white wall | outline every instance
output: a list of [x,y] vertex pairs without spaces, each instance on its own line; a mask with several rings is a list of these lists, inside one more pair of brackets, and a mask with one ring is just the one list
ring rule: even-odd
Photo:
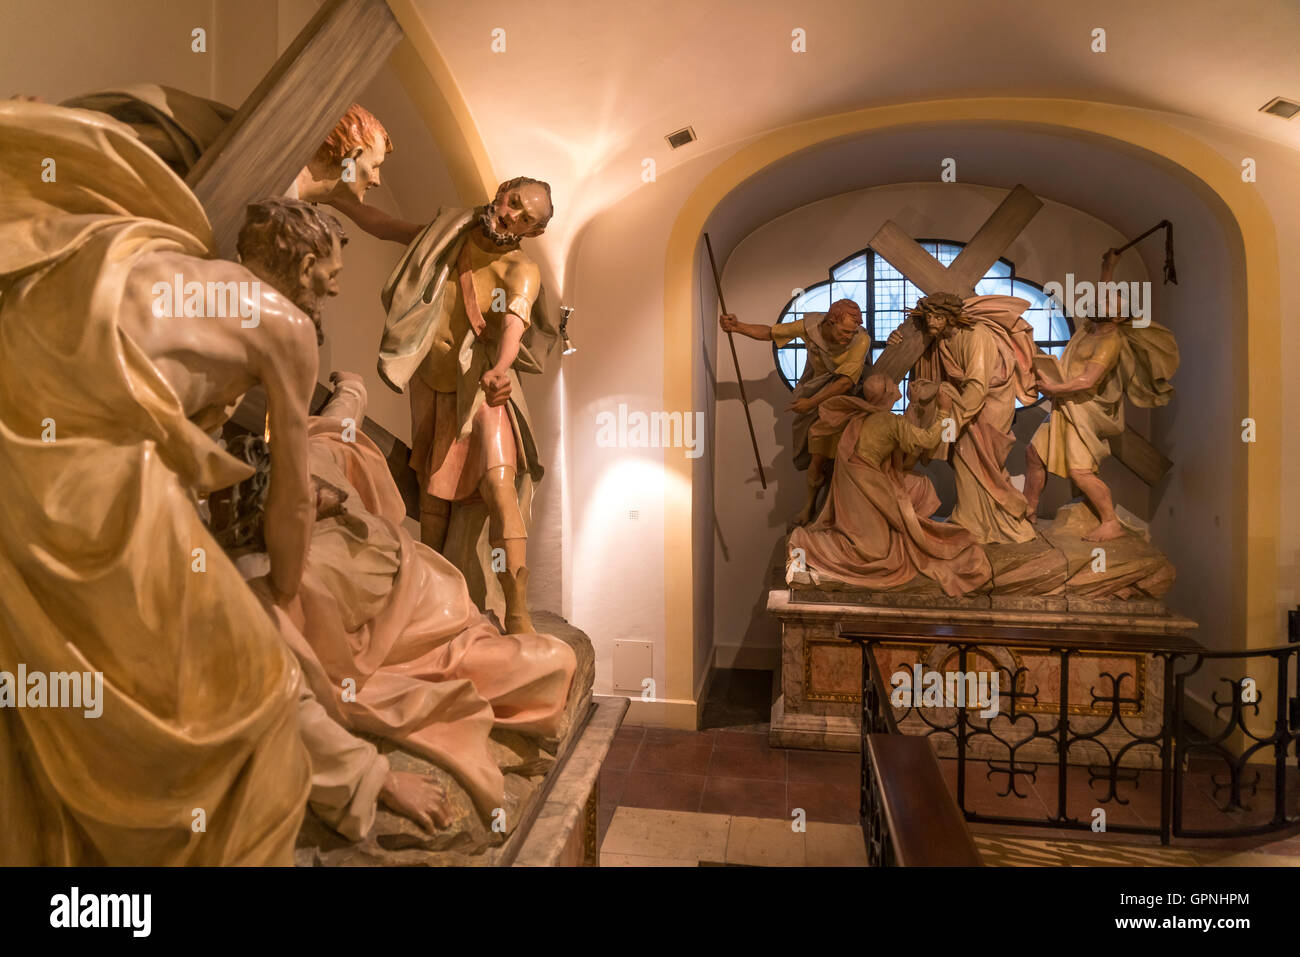
[[[1300,407],[1300,380],[1293,371],[1300,368],[1300,283],[1295,282],[1296,264],[1300,262],[1300,151],[1188,117],[1172,117],[1171,123],[1198,137],[1223,156],[1226,162],[1239,169],[1244,158],[1256,160],[1256,181],[1250,185],[1271,212],[1277,241],[1280,275],[1281,388],[1274,411],[1282,410],[1280,519],[1277,529],[1278,596],[1276,625],[1279,643],[1285,640],[1286,611],[1300,603],[1300,496],[1295,495],[1296,476],[1300,474],[1300,427],[1287,413]],[[1248,409],[1232,408],[1231,421],[1220,424],[1239,440],[1241,419],[1253,413]],[[1246,336],[1241,325],[1227,330],[1236,348],[1244,352]],[[1243,282],[1243,276],[1235,275],[1234,282]],[[1236,449],[1245,454],[1238,440]],[[1243,364],[1242,374],[1250,375]]]
[[[630,194],[587,226],[568,265],[565,298],[577,306],[571,333],[579,351],[566,360],[567,417],[565,425],[569,480],[571,566],[565,577],[566,613],[591,636],[597,654],[596,693],[612,691],[613,642],[620,639],[652,642],[652,675],[661,698],[665,688],[664,501],[665,455],[684,455],[683,449],[598,447],[597,416],[626,404],[630,411],[687,411],[663,409],[663,255],[675,213],[694,181],[685,177],[665,177]],[[672,558],[692,567],[699,550]],[[707,508],[695,519],[711,521]],[[701,618],[706,611],[694,605],[693,613]],[[703,470],[702,456],[692,468]]]
[[[755,467],[731,360],[726,356],[718,367],[716,526],[714,563],[714,633],[720,659],[745,661],[773,660],[759,651],[779,646],[779,627],[765,612],[768,568],[779,556],[787,522],[804,500],[806,474],[793,468],[788,405],[792,395],[776,373],[771,344],[736,336],[735,340],[769,482],[769,493],[749,492]],[[968,241],[1006,192],[970,184],[934,182],[881,186],[834,196],[787,213],[752,232],[731,252],[722,277],[729,308],[746,322],[773,324],[795,289],[826,280],[830,265],[860,250],[886,219],[895,220],[909,235]],[[1077,279],[1095,279],[1102,251],[1125,241],[1117,230],[1092,216],[1055,202],[1048,201],[1005,254],[1015,265],[1017,277],[1043,283],[1074,273]],[[1148,512],[1147,487],[1113,459],[1102,468],[1120,503],[1144,518]],[[1017,433],[1023,435],[1007,465],[1014,475],[1024,472],[1023,442],[1044,418],[1039,410],[1026,410],[1017,417]],[[948,510],[954,501],[948,466],[933,462],[929,470]],[[1047,514],[1069,497],[1069,483],[1051,476],[1042,509]],[[1142,281],[1148,278],[1142,258],[1132,254],[1122,260],[1117,279]],[[710,330],[726,353],[725,338]]]

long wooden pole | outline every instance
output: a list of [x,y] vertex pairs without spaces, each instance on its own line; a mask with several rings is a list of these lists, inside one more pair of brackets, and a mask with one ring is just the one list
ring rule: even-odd
[[[758,472],[763,489],[767,489],[767,484],[746,395],[743,377],[740,370],[732,332],[726,331],[748,428],[755,456]],[[704,238],[718,297],[721,312],[726,315],[727,311],[716,262],[708,233],[706,231]]]
[[1165,262],[1163,268],[1163,281],[1167,284],[1177,284],[1177,279],[1173,248],[1173,224],[1166,218],[1155,225],[1123,246],[1119,247],[1114,251],[1121,254],[1138,243],[1142,240],[1163,228],[1166,229],[1165,244]]

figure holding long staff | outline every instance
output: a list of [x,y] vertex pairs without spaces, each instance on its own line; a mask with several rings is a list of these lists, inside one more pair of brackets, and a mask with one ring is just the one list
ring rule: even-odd
[[819,406],[828,399],[857,390],[869,357],[872,339],[863,326],[860,306],[849,298],[835,301],[826,313],[808,313],[800,320],[771,326],[745,323],[723,309],[720,325],[727,334],[738,333],[759,341],[773,341],[782,346],[796,338],[804,340],[808,358],[789,407],[795,414],[792,424],[795,467],[808,470],[806,502],[793,521],[797,525],[805,525],[813,520],[818,493],[827,480],[830,465],[835,457],[839,434],[810,436],[811,425],[817,421]]

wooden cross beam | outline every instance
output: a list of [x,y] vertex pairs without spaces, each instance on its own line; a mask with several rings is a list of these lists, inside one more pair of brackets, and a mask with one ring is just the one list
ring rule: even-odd
[[[965,299],[975,294],[975,286],[1042,206],[1042,202],[1022,185],[1016,185],[950,266],[945,267],[892,221],[886,221],[868,245],[896,268],[926,296],[947,292]],[[928,332],[915,323],[905,321],[901,327],[903,340],[885,349],[872,367],[872,373],[883,373],[897,384],[924,353],[931,341]]]
[[206,210],[221,256],[232,258],[247,203],[284,193],[346,110],[375,75],[404,35],[384,0],[327,0],[250,94],[214,143],[205,151],[187,177],[187,182]]
[[[270,69],[187,176],[187,183],[205,207],[220,255],[234,259],[237,235],[248,203],[283,193],[404,36],[385,0],[327,0]],[[410,515],[418,518],[418,484],[408,462],[410,448],[367,416],[361,428],[383,451]],[[261,434],[266,417],[266,396],[260,387],[250,391],[231,417],[234,423],[254,434]],[[312,405],[313,411],[323,405],[330,391],[318,382]]]
[[[946,292],[965,298],[975,295],[975,286],[1010,245],[1042,206],[1042,201],[1022,185],[1016,185],[952,263],[945,267],[892,221],[886,221],[868,244],[927,296]],[[1147,484],[1154,485],[1173,464],[1139,434],[1130,427],[1110,442],[1112,454]],[[899,382],[918,361],[930,344],[931,338],[926,330],[915,322],[903,321],[901,341],[885,348],[870,370],[887,376],[895,383]]]

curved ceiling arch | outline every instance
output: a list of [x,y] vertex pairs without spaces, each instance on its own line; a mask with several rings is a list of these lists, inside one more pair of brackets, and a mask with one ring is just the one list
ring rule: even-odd
[[1093,216],[1132,236],[1161,219],[1180,191],[1190,190],[1240,246],[1240,233],[1226,203],[1202,182],[1186,180],[1165,157],[1110,138],[1037,124],[955,122],[943,125],[899,126],[857,133],[816,144],[772,163],[736,185],[712,209],[706,223],[721,265],[743,238],[762,225],[801,206],[860,189],[910,182],[938,182],[942,160],[956,161],[956,182],[1008,190],[1021,182],[1041,198],[1055,201]]
[[[1097,216],[1130,235],[1150,224],[1144,203],[1123,204],[1128,187],[1086,197],[1087,181],[1100,179],[1083,163],[1101,153],[1133,170],[1146,169],[1193,191],[1218,222],[1229,244],[1235,295],[1240,296],[1245,323],[1242,362],[1249,364],[1249,375],[1238,375],[1243,413],[1254,416],[1261,440],[1251,447],[1241,492],[1243,550],[1236,572],[1242,582],[1232,624],[1249,647],[1261,647],[1272,641],[1276,576],[1276,539],[1280,499],[1280,413],[1251,396],[1276,395],[1280,385],[1280,285],[1275,229],[1265,203],[1240,178],[1239,169],[1205,143],[1163,121],[1158,113],[1110,104],[1040,98],[973,98],[902,104],[822,117],[764,135],[715,166],[683,203],[672,230],[665,259],[664,407],[690,408],[697,361],[691,350],[696,320],[693,292],[703,231],[716,229],[724,259],[745,233],[783,212],[819,198],[873,184],[860,181],[864,166],[831,165],[820,180],[798,175],[804,160],[842,148],[848,158],[873,136],[962,138],[971,150],[965,166],[958,157],[958,180],[1008,188],[1020,182],[1041,195]],[[664,567],[670,679],[691,673],[694,636],[691,612],[694,584],[690,570],[669,559]],[[665,492],[665,556],[689,554],[692,530],[689,464],[665,461],[665,469],[681,471],[684,480]],[[1079,175],[1068,176],[1069,164],[1043,173],[1044,155],[1019,156],[987,139],[999,135],[1049,148],[1053,137],[1071,145],[1072,152],[1055,151],[1053,163],[1074,163]],[[906,180],[937,178],[938,161],[954,152],[940,148],[926,176],[896,172]],[[789,189],[776,188],[780,177],[797,179]],[[849,185],[829,186],[837,174]]]

